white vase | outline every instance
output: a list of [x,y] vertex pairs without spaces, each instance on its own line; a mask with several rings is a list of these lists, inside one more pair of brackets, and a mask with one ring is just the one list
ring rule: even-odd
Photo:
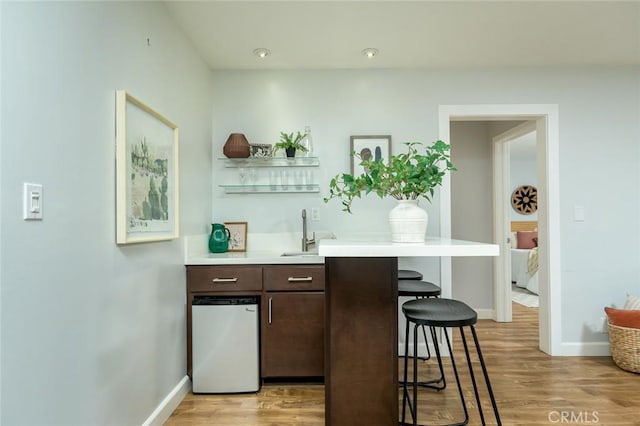
[[391,232],[391,240],[395,243],[424,243],[428,221],[428,216],[426,211],[417,205],[417,200],[398,200],[397,206],[392,209],[389,214],[389,220]]

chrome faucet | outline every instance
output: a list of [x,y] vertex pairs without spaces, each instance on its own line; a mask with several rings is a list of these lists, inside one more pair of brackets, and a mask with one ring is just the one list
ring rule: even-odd
[[307,236],[307,214],[306,209],[302,209],[302,223],[303,227],[302,236],[302,252],[307,252],[310,246],[315,244],[315,232],[313,232],[313,236],[312,239],[308,239]]

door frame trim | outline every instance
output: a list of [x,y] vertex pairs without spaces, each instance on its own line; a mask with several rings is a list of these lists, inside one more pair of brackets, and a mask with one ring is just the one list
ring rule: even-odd
[[[520,120],[524,121],[535,120],[537,136],[538,212],[538,230],[540,238],[539,257],[541,259],[539,271],[540,305],[539,312],[539,348],[550,355],[561,355],[561,332],[562,328],[561,305],[560,209],[559,184],[559,116],[557,104],[469,104],[465,105],[439,105],[439,139],[450,142],[450,121]],[[444,177],[440,192],[440,236],[446,238],[451,238],[451,181],[449,174]],[[442,292],[444,297],[450,297],[452,293],[452,259],[443,257],[440,261],[440,268]]]

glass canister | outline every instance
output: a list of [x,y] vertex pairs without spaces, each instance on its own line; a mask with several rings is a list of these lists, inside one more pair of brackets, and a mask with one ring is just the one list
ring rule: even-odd
[[302,146],[307,150],[302,153],[303,156],[308,157],[313,157],[314,155],[313,139],[312,138],[310,126],[305,126],[304,132],[304,136],[300,142]]

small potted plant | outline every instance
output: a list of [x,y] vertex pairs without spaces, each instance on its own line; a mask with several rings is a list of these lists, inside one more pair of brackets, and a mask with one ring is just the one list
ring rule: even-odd
[[274,152],[278,150],[285,150],[287,158],[291,158],[295,157],[296,150],[304,152],[306,151],[306,147],[301,144],[304,134],[300,132],[296,132],[295,136],[293,132],[288,134],[284,132],[280,132],[280,140],[274,146]]
[[325,203],[336,197],[342,200],[343,210],[350,213],[353,200],[373,192],[381,198],[392,197],[398,200],[398,205],[390,212],[389,217],[393,242],[424,242],[427,224],[427,212],[416,204],[420,196],[430,202],[436,187],[441,185],[446,172],[456,170],[450,159],[449,150],[451,146],[439,140],[421,150],[417,150],[424,145],[418,142],[407,142],[408,152],[391,156],[388,163],[372,159],[362,160],[359,154],[353,153],[359,159],[365,170],[362,174],[355,176],[346,173],[334,176],[329,185],[329,196],[324,199]]

